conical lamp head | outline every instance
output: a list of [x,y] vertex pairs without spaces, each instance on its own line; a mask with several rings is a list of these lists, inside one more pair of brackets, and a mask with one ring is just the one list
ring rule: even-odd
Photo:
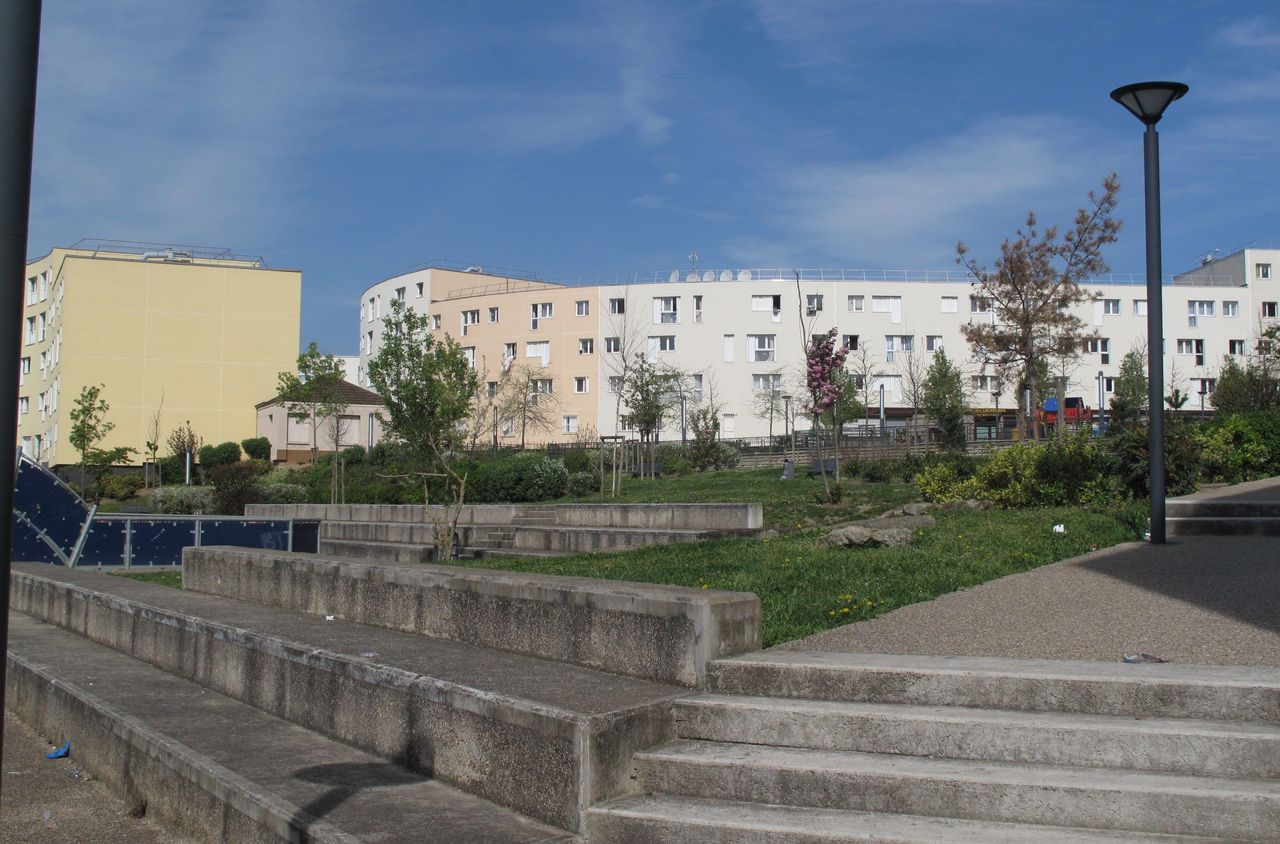
[[1189,87],[1182,83],[1162,81],[1153,81],[1133,84],[1120,87],[1110,93],[1111,98],[1122,105],[1145,124],[1154,125],[1159,121],[1168,106],[1188,92]]

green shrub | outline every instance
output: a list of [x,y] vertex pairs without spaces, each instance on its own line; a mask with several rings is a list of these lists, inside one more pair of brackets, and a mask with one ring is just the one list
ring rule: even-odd
[[141,474],[129,472],[109,474],[103,477],[100,486],[102,495],[108,498],[124,501],[133,498],[144,485],[145,481]]
[[227,515],[244,515],[245,505],[260,498],[258,483],[259,467],[252,462],[237,462],[215,466],[209,473],[214,488],[213,501],[216,512]]
[[347,467],[364,464],[368,458],[368,454],[365,448],[359,445],[354,445],[342,450],[339,455]]
[[214,512],[213,489],[207,486],[167,486],[158,489],[150,495],[148,501],[152,512],[159,514],[205,514]]
[[568,493],[571,497],[578,498],[589,496],[599,489],[599,482],[594,473],[587,471],[578,471],[568,475]]
[[256,437],[242,440],[241,445],[245,454],[250,458],[260,460],[269,461],[271,456],[271,449],[269,437]]
[[569,473],[562,462],[537,452],[523,452],[518,454],[477,464],[468,475],[467,500],[474,503],[525,502],[548,500],[563,496],[567,490]]
[[241,457],[240,444],[228,441],[218,445],[206,445],[201,447],[198,452],[199,462],[203,471],[210,472],[216,467],[238,462]]
[[925,459],[923,455],[915,454],[907,454],[892,460],[886,461],[892,478],[906,482],[912,481],[925,467]]
[[882,483],[892,481],[894,474],[892,461],[884,460],[868,460],[861,462],[859,469],[862,479],[869,482]]
[[915,480],[920,489],[922,497],[927,501],[936,502],[949,502],[963,500],[974,496],[977,484],[972,478],[961,478],[954,466],[942,462],[928,465],[916,476]]
[[[1138,498],[1150,497],[1148,432],[1146,427],[1129,427],[1108,436],[1112,453],[1112,471],[1123,480],[1132,495]],[[1165,434],[1166,496],[1186,495],[1197,490],[1200,468],[1198,442],[1183,424],[1167,424]]]
[[1217,424],[1206,427],[1196,432],[1195,438],[1200,449],[1201,463],[1201,480],[1208,482],[1234,483],[1266,477],[1272,461],[1270,453],[1259,432],[1240,416],[1231,415]]
[[[159,458],[157,462],[159,470],[161,485],[168,484],[180,484],[185,482],[185,458],[180,455],[172,455],[165,457]],[[192,470],[194,475],[196,469],[193,460]]]
[[283,483],[274,483],[272,484],[260,484],[255,498],[255,502],[274,504],[294,504],[307,503],[309,500],[307,488],[301,484]]
[[592,473],[596,471],[598,465],[595,451],[583,448],[570,448],[563,451],[561,459],[568,473],[572,476],[577,473],[586,472]]
[[982,459],[963,451],[953,450],[943,450],[926,454],[923,459],[925,467],[943,465],[951,467],[960,479],[965,479],[973,477]]
[[730,469],[735,468],[740,464],[741,458],[741,451],[738,446],[722,441],[717,444],[715,464],[714,469]]

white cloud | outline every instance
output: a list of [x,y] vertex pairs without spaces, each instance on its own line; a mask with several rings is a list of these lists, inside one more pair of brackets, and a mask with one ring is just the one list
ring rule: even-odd
[[1229,46],[1248,48],[1273,48],[1280,47],[1280,32],[1276,32],[1265,19],[1255,18],[1245,21],[1238,21],[1223,28],[1218,35],[1218,40]]
[[1061,120],[1043,117],[991,120],[956,134],[913,147],[883,159],[794,166],[774,173],[774,214],[764,225],[778,234],[761,241],[738,243],[731,251],[748,260],[822,260],[846,266],[944,268],[952,264],[956,240],[967,240],[982,253],[997,245],[979,241],[993,231],[1011,232],[1028,210],[1051,211],[1073,200],[1077,204],[1105,171],[1084,141]]

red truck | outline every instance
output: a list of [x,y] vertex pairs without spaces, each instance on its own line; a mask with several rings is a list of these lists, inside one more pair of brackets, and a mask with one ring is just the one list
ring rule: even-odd
[[[1080,397],[1066,397],[1065,402],[1065,411],[1063,419],[1064,424],[1068,426],[1087,424],[1091,423],[1091,410]],[[1050,397],[1043,400],[1040,416],[1041,423],[1045,425],[1057,425],[1058,399],[1054,397]]]

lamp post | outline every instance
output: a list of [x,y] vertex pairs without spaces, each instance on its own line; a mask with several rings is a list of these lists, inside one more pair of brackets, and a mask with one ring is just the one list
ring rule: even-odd
[[885,385],[883,381],[879,384],[879,412],[880,434],[881,440],[884,440],[886,432],[885,397]]
[[1001,392],[999,388],[991,390],[991,394],[994,400],[996,421],[995,424],[995,436],[996,440],[1000,440],[1001,428],[1001,421],[999,404],[1001,395]]
[[686,404],[686,395],[682,386],[679,394],[681,410],[681,440],[682,446],[687,445],[687,427]]
[[794,442],[791,425],[790,404],[792,396],[784,393],[782,397],[784,401],[784,437],[790,445],[791,452],[794,453]]
[[1154,81],[1123,86],[1112,91],[1111,97],[1145,124],[1144,143],[1145,218],[1148,314],[1148,372],[1150,421],[1149,425],[1150,503],[1150,543],[1162,544],[1166,541],[1165,518],[1165,481],[1163,398],[1163,341],[1161,237],[1159,179],[1159,142],[1155,127],[1170,104],[1188,93],[1188,86],[1178,82]]
[[1200,389],[1198,394],[1200,399],[1200,422],[1203,423],[1205,416],[1205,398],[1207,394],[1207,390],[1205,382],[1202,379]]
[[1098,406],[1098,426],[1100,435],[1105,431],[1105,379],[1103,370],[1099,370],[1097,374]]

